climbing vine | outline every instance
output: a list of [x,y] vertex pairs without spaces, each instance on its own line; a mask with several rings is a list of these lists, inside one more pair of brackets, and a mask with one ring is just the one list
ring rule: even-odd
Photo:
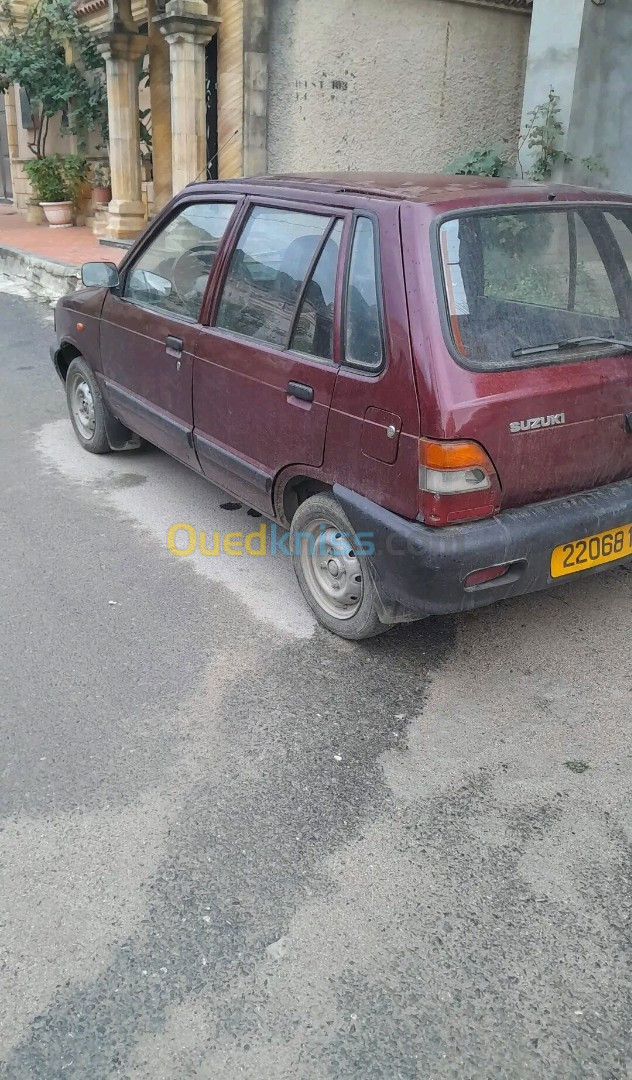
[[[551,87],[547,99],[528,113],[525,128],[518,141],[517,168],[521,176],[540,181],[551,179],[555,165],[562,163],[569,164],[575,160],[573,155],[561,149],[559,145],[565,134],[564,126],[559,117],[561,112],[559,95]],[[499,177],[511,177],[516,175],[515,160],[508,145],[474,149],[448,164],[443,171],[454,174]],[[579,160],[585,170],[605,174],[606,170],[599,158],[585,157]],[[525,171],[521,162],[521,153],[525,147],[532,152],[531,166]]]
[[11,0],[0,0],[0,92],[5,92],[12,83],[18,83],[26,95],[32,114],[28,124],[33,133],[29,146],[37,159],[45,158],[51,119],[60,114],[62,130],[77,135],[80,149],[84,147],[88,132],[98,131],[105,142],[107,135],[107,105],[105,85],[105,66],[88,31],[81,25],[69,0],[38,0],[25,16],[16,16]]

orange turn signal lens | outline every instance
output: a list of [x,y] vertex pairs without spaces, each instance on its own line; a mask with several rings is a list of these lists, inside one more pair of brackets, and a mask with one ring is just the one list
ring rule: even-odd
[[493,464],[483,447],[477,443],[465,440],[436,440],[423,437],[419,441],[419,512],[422,520],[428,525],[441,526],[488,517],[497,513],[500,507],[500,482]]
[[468,441],[441,441],[423,438],[419,439],[419,456],[420,464],[428,468],[440,470],[455,469],[466,469],[475,466],[483,467],[487,472],[491,467],[490,460],[483,448],[476,443]]

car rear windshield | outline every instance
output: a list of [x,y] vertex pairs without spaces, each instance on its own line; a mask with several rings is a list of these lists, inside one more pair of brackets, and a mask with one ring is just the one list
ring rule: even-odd
[[632,334],[632,208],[610,206],[578,206],[552,209],[542,208],[470,213],[442,222],[439,233],[444,295],[453,345],[463,364],[481,370],[498,370],[573,359],[589,346],[590,354],[618,348],[605,342],[591,342],[595,338],[629,340]]

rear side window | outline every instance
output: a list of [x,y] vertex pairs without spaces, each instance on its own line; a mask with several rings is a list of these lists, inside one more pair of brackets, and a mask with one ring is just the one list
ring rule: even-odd
[[328,216],[304,213],[282,208],[254,207],[243,228],[231,260],[220,301],[216,321],[217,327],[282,348],[287,344],[301,288],[331,220]]
[[380,306],[380,288],[378,272],[375,227],[371,218],[361,216],[356,219],[350,258],[345,305],[345,363],[372,372],[378,371],[382,367],[384,354]]
[[[632,252],[630,229],[632,214],[625,210],[613,217],[598,207],[548,210],[539,209],[467,215],[444,222],[440,230],[440,246],[446,297],[453,343],[467,365],[484,370],[503,369],[534,363],[554,362],[578,337],[628,338],[632,330],[632,296],[630,276]],[[547,354],[546,345],[558,345]]]

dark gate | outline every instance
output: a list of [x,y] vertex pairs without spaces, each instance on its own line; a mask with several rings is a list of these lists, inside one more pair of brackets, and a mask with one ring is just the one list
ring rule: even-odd
[[217,122],[218,118],[217,103],[217,34],[215,34],[206,46],[206,143],[207,179],[218,179],[218,141]]
[[13,195],[12,188],[9,151],[5,106],[5,97],[3,93],[0,93],[0,200],[11,200]]

